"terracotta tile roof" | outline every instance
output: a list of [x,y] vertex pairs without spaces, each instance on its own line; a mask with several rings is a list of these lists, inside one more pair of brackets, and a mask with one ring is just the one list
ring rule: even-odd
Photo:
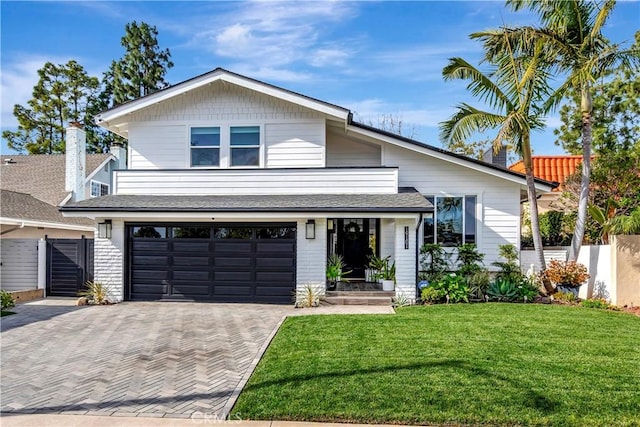
[[[61,154],[53,155],[0,155],[0,189],[28,194],[40,200],[55,206],[59,205],[69,193],[65,191],[65,155]],[[86,154],[87,176],[91,173],[112,155],[105,152],[105,154]],[[5,159],[12,159],[12,163],[5,163]]]
[[[532,157],[534,172],[534,176],[543,180],[559,182],[561,185],[552,191],[562,191],[562,185],[568,177],[574,173],[579,165],[582,161],[582,155],[541,155]],[[521,173],[525,173],[524,162],[521,160],[508,167],[512,170]]]

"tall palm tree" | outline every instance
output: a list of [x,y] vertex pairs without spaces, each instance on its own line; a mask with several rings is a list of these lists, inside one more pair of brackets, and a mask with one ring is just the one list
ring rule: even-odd
[[[528,199],[531,212],[532,232],[537,259],[542,269],[546,268],[539,226],[537,202],[531,151],[530,134],[532,129],[541,129],[544,125],[539,108],[540,104],[549,96],[550,89],[547,83],[549,77],[541,61],[543,47],[541,43],[535,50],[534,55],[518,55],[508,48],[499,55],[492,55],[491,60],[492,69],[487,75],[461,58],[452,58],[443,70],[444,80],[460,79],[469,81],[467,88],[475,96],[485,103],[493,111],[485,111],[464,103],[460,104],[456,113],[448,120],[441,123],[441,140],[452,143],[463,142],[476,133],[491,130],[498,130],[492,144],[495,151],[499,150],[503,144],[509,143],[514,147],[514,151],[521,157],[525,166]],[[545,283],[545,288],[548,293],[553,292],[551,283]]]
[[471,38],[479,38],[485,40],[485,48],[489,54],[498,54],[507,47],[517,50],[530,51],[542,42],[545,47],[545,54],[551,71],[566,77],[561,85],[549,98],[545,106],[546,113],[553,110],[573,88],[581,93],[582,133],[581,141],[583,148],[582,175],[577,218],[569,256],[570,260],[576,261],[584,236],[587,215],[591,165],[592,125],[592,84],[599,78],[606,76],[619,66],[631,66],[638,63],[638,52],[622,50],[619,45],[611,44],[602,34],[602,30],[615,5],[615,0],[607,0],[600,2],[585,0],[507,0],[507,5],[516,11],[527,8],[538,15],[542,27],[525,26],[513,29],[506,28],[492,34],[488,32],[474,34]]

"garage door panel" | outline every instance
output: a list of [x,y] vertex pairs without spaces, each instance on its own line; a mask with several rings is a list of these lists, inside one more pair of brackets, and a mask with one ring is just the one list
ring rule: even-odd
[[134,294],[146,295],[147,294],[159,295],[160,296],[168,293],[168,284],[160,284],[156,283],[152,284],[146,284],[143,282],[136,283],[135,291]]
[[169,240],[143,239],[145,240],[134,240],[133,245],[133,250],[137,251],[166,252],[169,248]]
[[252,271],[215,271],[214,274],[214,282],[223,281],[239,281],[237,282],[247,281],[247,282],[252,280]]
[[167,266],[169,263],[169,257],[165,255],[158,255],[154,256],[144,255],[136,255],[132,257],[132,262],[134,266]]
[[250,283],[241,283],[227,282],[227,284],[217,284],[214,289],[214,294],[222,296],[250,296],[252,287]]
[[[207,232],[216,228],[210,225],[155,224],[129,226],[129,298],[141,300],[187,300],[233,302],[290,303],[295,286],[295,229],[295,225],[279,226],[275,237],[265,234],[265,227],[275,227],[268,224],[241,226],[244,234],[236,232],[237,226],[229,226],[229,233]],[[132,227],[162,228],[170,238],[149,236],[133,238]],[[184,237],[175,233],[185,227],[190,228],[198,227],[207,238]]]
[[187,252],[206,253],[210,252],[209,241],[196,240],[186,239],[182,239],[173,241],[173,252]]
[[214,252],[219,254],[226,253],[248,254],[252,254],[252,243],[247,241],[236,242],[223,241],[219,242],[214,242]]
[[256,250],[258,254],[267,253],[272,253],[293,254],[295,250],[295,245],[293,242],[273,241],[269,241],[265,242],[258,242],[256,246]]
[[289,269],[295,266],[294,260],[290,257],[284,258],[278,258],[270,257],[268,258],[263,257],[259,258],[256,258],[256,268],[263,269]]
[[173,282],[171,287],[173,296],[183,296],[187,297],[192,295],[203,296],[209,295],[209,289],[210,291],[209,283],[196,284],[192,283],[186,284],[182,284]]
[[177,255],[173,254],[173,265],[182,267],[187,266],[195,266],[193,267],[202,266],[206,266],[210,265],[210,256],[189,256]]
[[195,270],[173,270],[173,283],[178,280],[185,280],[209,282],[211,279],[211,274],[209,271]]
[[169,278],[169,270],[145,270],[137,269],[132,272],[132,278],[137,282],[149,281],[168,280]]

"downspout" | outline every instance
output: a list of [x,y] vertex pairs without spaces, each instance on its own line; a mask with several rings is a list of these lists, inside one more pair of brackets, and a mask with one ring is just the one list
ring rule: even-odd
[[416,300],[418,297],[418,292],[419,270],[419,230],[423,220],[423,214],[424,213],[420,212],[419,220],[416,227],[416,247],[415,252],[416,250],[415,263],[415,278]]

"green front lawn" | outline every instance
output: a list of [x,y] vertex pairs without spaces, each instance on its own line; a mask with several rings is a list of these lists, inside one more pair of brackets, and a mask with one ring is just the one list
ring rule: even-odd
[[312,316],[287,318],[238,400],[232,412],[245,419],[266,419],[420,424],[561,425],[640,425],[640,318],[623,313],[565,306],[510,304],[461,304],[409,307],[399,310],[398,315]]

